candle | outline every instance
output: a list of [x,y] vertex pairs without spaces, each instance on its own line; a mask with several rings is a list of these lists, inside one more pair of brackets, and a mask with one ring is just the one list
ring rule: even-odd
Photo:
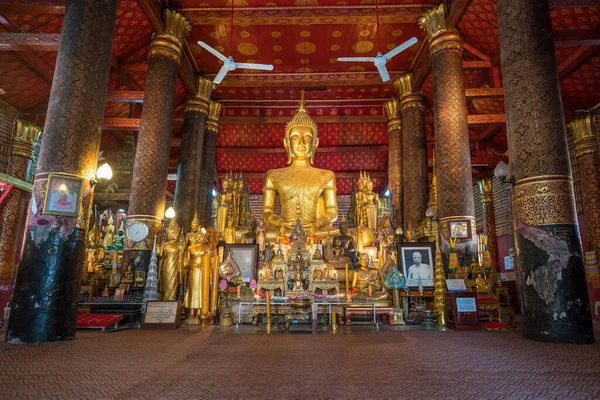
[[241,287],[239,286],[237,286],[237,297],[240,297],[241,295]]

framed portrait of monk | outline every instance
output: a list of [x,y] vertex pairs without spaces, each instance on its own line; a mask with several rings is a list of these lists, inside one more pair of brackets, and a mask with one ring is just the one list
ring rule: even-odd
[[397,252],[400,266],[400,270],[406,278],[406,285],[410,287],[418,287],[420,280],[423,287],[427,289],[434,287],[434,266],[435,242],[405,242],[403,243],[397,243]]
[[242,281],[248,283],[253,279],[257,280],[258,254],[258,244],[227,244],[225,247],[225,251],[224,258],[227,258],[228,254],[231,253],[232,257],[240,268]]

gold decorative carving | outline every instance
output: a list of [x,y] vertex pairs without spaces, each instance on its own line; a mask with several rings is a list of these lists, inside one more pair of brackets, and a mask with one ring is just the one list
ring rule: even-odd
[[388,119],[387,123],[388,127],[388,133],[392,132],[392,131],[401,129],[401,123],[399,103],[397,99],[393,98],[383,103],[384,110]]
[[16,120],[16,129],[13,140],[12,149],[12,155],[21,156],[33,160],[36,146],[41,138],[43,127],[34,123],[20,120]]
[[588,153],[598,153],[598,148],[597,135],[592,126],[592,115],[587,115],[587,116],[573,120],[568,126],[573,132],[575,156],[579,157]]
[[393,84],[398,92],[400,98],[401,98],[412,93],[412,77],[410,73],[408,73],[401,76],[394,80]]
[[482,179],[478,181],[478,183],[480,190],[482,198],[482,203],[489,203],[493,202],[493,190],[492,179],[488,178],[486,179]]
[[165,57],[178,64],[179,64],[181,57],[181,49],[184,40],[191,30],[191,26],[188,20],[178,13],[167,8],[165,11],[165,25],[164,32],[155,36],[151,43],[150,47],[149,56],[160,56]]
[[187,98],[185,107],[184,112],[199,112],[208,115],[209,109],[210,98],[213,90],[216,86],[210,80],[200,77],[196,77],[196,91],[195,95]]
[[318,128],[316,124],[312,119],[308,113],[305,107],[304,94],[303,90],[301,94],[301,99],[299,107],[296,113],[293,117],[291,121],[286,124],[286,129],[285,131],[286,137],[289,136],[291,130],[295,127],[300,127],[307,128],[311,129],[315,136],[316,137],[318,133]]
[[215,101],[210,101],[208,116],[206,123],[206,128],[209,132],[218,133],[218,122],[223,110],[223,104]]
[[448,49],[456,49],[462,52],[462,40],[457,30],[448,28],[446,20],[448,14],[446,4],[441,4],[438,6],[432,8],[424,13],[422,17],[418,19],[418,24],[426,33],[430,43],[429,48],[432,55],[440,51]]
[[571,225],[575,224],[575,216],[573,186],[571,177],[567,175],[545,175],[520,179],[515,183],[513,195],[513,206],[514,216],[517,221],[521,221],[530,226],[539,226],[563,224],[567,224]]

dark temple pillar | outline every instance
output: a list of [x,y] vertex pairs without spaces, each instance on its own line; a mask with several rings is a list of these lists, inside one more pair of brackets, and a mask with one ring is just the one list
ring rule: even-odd
[[549,4],[543,0],[498,0],[497,4],[503,81],[508,132],[510,169],[516,180],[513,192],[513,223],[515,230],[515,261],[523,311],[523,337],[533,340],[560,343],[590,343],[594,342],[580,238],[578,232],[569,159],[550,15]]
[[[22,237],[22,232],[24,225],[23,217],[31,194],[22,187],[14,186],[0,208],[0,310],[3,310],[10,298],[17,269],[17,253]],[[17,120],[16,129],[13,136],[11,156],[7,174],[22,181],[27,181],[42,131],[42,127],[34,123]]]
[[78,297],[85,251],[85,237],[88,226],[93,194],[90,182],[95,175],[110,68],[113,36],[116,18],[117,0],[92,0],[82,1],[68,0],[66,4],[60,43],[32,195],[27,236],[22,259],[18,269],[6,339],[10,343],[33,343],[73,339],[75,335]]
[[450,250],[449,238],[457,239],[455,249],[460,251],[469,246],[475,255],[477,250],[476,242],[473,238],[475,231],[475,215],[468,127],[468,118],[465,91],[461,37],[455,29],[447,27],[446,22],[447,12],[446,5],[442,4],[426,12],[419,20],[419,25],[426,31],[429,41],[433,81],[435,140],[437,163],[437,188],[440,241],[442,252],[447,256]]
[[383,106],[387,116],[388,144],[388,182],[391,193],[392,207],[391,217],[392,223],[394,228],[402,227],[404,230],[403,217],[403,202],[402,169],[402,138],[401,129],[402,125],[400,115],[399,101],[395,98],[385,102]]
[[175,205],[177,224],[187,233],[197,210],[200,194],[200,172],[202,164],[205,129],[205,124],[208,113],[210,98],[214,83],[206,79],[198,77],[196,83],[196,94],[187,98],[184,113],[184,123],[180,153],[180,158],[175,195]]
[[[573,121],[568,125],[573,134],[574,142],[574,150],[577,166],[580,175],[580,187],[583,200],[582,202],[586,225],[587,230],[588,242],[591,245],[589,250],[594,250],[597,260],[600,256],[600,166],[598,142],[598,134],[594,126],[591,115],[586,116]],[[600,278],[597,273],[589,273],[587,276],[589,296],[592,305],[600,301]],[[599,319],[598,313],[595,319]]]
[[497,249],[496,238],[496,227],[493,196],[493,182],[491,178],[487,178],[478,181],[478,185],[481,193],[481,202],[484,209],[486,230],[486,234],[488,239],[487,244],[491,260],[491,266],[493,271],[498,271]]
[[404,74],[393,82],[398,91],[400,100],[400,109],[402,121],[403,181],[404,190],[407,194],[404,199],[404,230],[414,232],[425,217],[428,200],[428,159],[426,138],[424,97],[419,93],[412,92],[412,79],[410,74]]
[[214,185],[216,161],[216,143],[218,131],[218,121],[223,109],[223,104],[211,100],[210,104],[208,118],[206,124],[206,129],[203,156],[202,165],[202,169],[200,173],[200,196],[198,206],[198,216],[199,224],[204,227],[212,226],[211,216],[212,206],[212,190]]
[[156,35],[150,44],[148,72],[144,92],[144,102],[140,123],[132,181],[127,223],[127,229],[133,224],[143,223],[147,228],[148,235],[137,243],[127,236],[122,261],[122,273],[126,269],[132,255],[131,250],[136,250],[136,257],[140,256],[142,260],[139,269],[147,270],[155,236],[160,243],[165,207],[165,193],[167,182],[168,164],[178,66],[181,58],[181,49],[183,41],[191,29],[189,22],[179,14],[167,9],[165,13],[165,27],[163,32]]

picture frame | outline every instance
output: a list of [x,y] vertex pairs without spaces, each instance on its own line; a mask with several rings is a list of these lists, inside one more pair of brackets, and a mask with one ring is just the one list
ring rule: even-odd
[[111,287],[115,287],[119,286],[121,279],[121,274],[119,273],[114,273],[110,275],[109,284],[108,286]]
[[399,263],[399,270],[403,273],[406,278],[406,285],[410,287],[418,287],[419,283],[419,276],[424,289],[433,289],[434,284],[435,242],[397,242],[397,251]]
[[48,184],[44,204],[44,214],[66,216],[78,216],[80,211],[83,185],[83,179],[76,176],[70,175],[52,173],[48,175]]
[[471,220],[467,219],[463,219],[459,220],[454,220],[448,221],[448,234],[450,238],[460,239],[464,239],[468,240],[472,239],[472,233]]
[[145,286],[146,278],[146,272],[142,270],[137,270],[135,271],[134,282],[134,287],[143,287]]
[[116,288],[118,289],[115,289],[114,300],[119,301],[125,300],[124,299],[125,293],[125,289],[120,288]]
[[258,244],[227,244],[225,247],[225,259],[231,252],[232,257],[240,268],[242,281],[248,283],[253,279],[257,280],[258,278],[257,274],[258,264]]

